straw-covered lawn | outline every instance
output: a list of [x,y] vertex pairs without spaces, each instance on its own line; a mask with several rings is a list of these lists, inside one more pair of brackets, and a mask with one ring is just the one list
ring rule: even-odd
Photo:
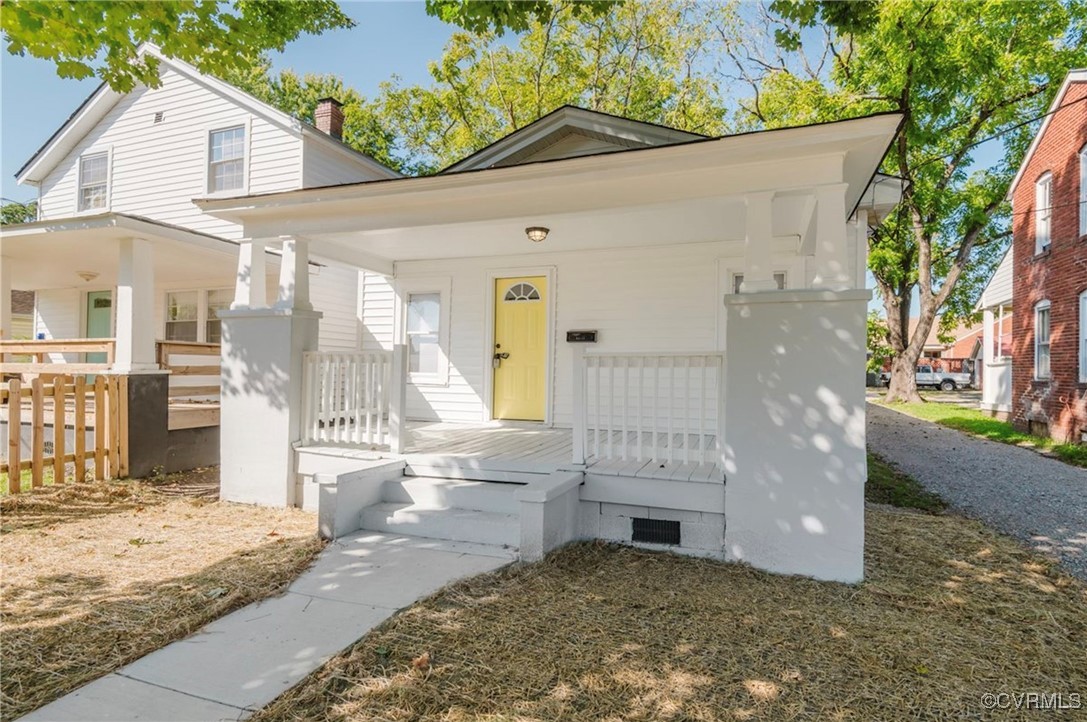
[[983,709],[984,693],[1045,692],[1087,696],[1087,589],[1037,557],[979,524],[957,517],[869,506],[867,536],[868,579],[857,587],[771,575],[745,567],[594,543],[578,544],[556,552],[539,564],[509,568],[457,584],[397,615],[257,715],[253,720],[440,720],[447,722],[518,720],[819,720],[1012,719],[1047,713]]
[[277,592],[306,567],[323,545],[315,538],[315,517],[297,510],[273,510],[218,502],[199,495],[217,496],[217,481],[212,470],[180,480],[169,479],[157,489],[134,481],[56,486],[0,500],[0,554],[3,560],[3,579],[0,585],[0,719],[14,719],[169,642],[188,635],[211,620],[248,603]]

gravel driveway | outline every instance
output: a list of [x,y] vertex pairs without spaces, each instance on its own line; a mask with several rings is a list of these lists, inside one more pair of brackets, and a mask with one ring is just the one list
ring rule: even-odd
[[873,404],[868,404],[867,439],[869,449],[911,476],[931,491],[940,495],[958,512],[983,521],[999,531],[1020,539],[1033,549],[1057,557],[1068,572],[1087,582],[1087,469],[1077,468],[1026,449],[980,439]]

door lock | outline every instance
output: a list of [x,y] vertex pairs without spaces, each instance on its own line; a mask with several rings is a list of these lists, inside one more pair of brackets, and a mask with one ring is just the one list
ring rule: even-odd
[[500,368],[501,361],[509,358],[509,352],[496,352],[493,357],[493,368]]

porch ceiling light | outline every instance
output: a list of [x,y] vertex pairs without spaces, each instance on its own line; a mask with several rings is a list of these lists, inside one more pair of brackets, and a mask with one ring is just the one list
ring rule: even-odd
[[97,278],[100,274],[98,272],[88,271],[80,271],[76,274],[86,282],[90,282]]
[[542,242],[547,236],[549,232],[548,228],[540,226],[533,226],[525,228],[525,232],[528,238],[533,242]]

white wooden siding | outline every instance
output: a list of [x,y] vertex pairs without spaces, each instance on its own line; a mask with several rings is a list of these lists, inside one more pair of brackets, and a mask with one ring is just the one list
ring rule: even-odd
[[360,272],[359,307],[359,316],[361,320],[361,351],[392,350],[394,335],[393,315],[394,311],[394,292],[391,281],[388,277],[368,272]]
[[1012,298],[1013,264],[1013,254],[1010,248],[1002,260],[989,283],[982,294],[980,304],[982,308],[994,307],[1000,304],[1010,305]]
[[[529,156],[518,160],[517,164],[581,156],[586,155],[630,150],[630,148],[583,135],[575,133],[567,136],[553,144]],[[505,165],[503,162],[497,165]]]
[[358,162],[351,160],[349,156],[330,148],[314,139],[304,137],[303,174],[303,185],[307,188],[375,180],[386,177]]
[[[71,216],[77,213],[78,160],[84,152],[112,149],[112,160],[109,210],[141,216],[231,238],[239,237],[238,226],[201,213],[191,200],[206,194],[207,131],[244,122],[250,123],[249,154],[249,193],[262,193],[301,187],[301,137],[250,113],[221,96],[165,67],[159,89],[138,88],[121,99],[111,110],[48,175],[41,186],[41,216],[45,219]],[[165,113],[163,122],[153,123],[155,112]]]
[[605,352],[643,351],[648,352],[690,351],[701,352],[716,350],[718,307],[717,259],[740,250],[733,244],[706,243],[664,247],[541,254],[528,258],[510,257],[398,263],[398,278],[408,279],[414,276],[447,276],[452,279],[449,383],[445,386],[408,387],[408,418],[474,422],[484,418],[485,374],[493,373],[484,348],[489,313],[487,307],[487,274],[494,269],[510,270],[510,276],[517,275],[516,267],[555,266],[557,279],[550,292],[556,294],[555,344],[554,423],[565,426],[571,425],[572,375],[569,345],[564,341],[567,329],[598,329],[600,336],[594,350]]
[[[36,339],[40,333],[45,340],[82,338],[84,330],[81,315],[82,310],[81,297],[85,292],[80,289],[60,289],[36,291],[33,335]],[[55,363],[64,362],[74,362],[78,360],[75,355],[50,354],[50,360]]]
[[319,351],[358,351],[358,330],[359,324],[357,300],[359,271],[331,266],[324,266],[318,268],[310,267],[310,291],[311,301],[315,309],[323,314],[319,327]]

